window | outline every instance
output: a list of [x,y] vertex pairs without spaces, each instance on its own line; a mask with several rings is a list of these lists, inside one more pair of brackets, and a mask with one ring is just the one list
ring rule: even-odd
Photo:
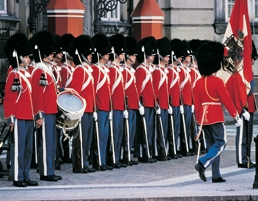
[[[248,0],[248,7],[249,13],[249,17],[251,21],[258,21],[258,0]],[[225,1],[227,6],[224,7],[226,8],[225,11],[226,21],[228,21],[230,17],[232,10],[234,6],[235,0],[227,0]]]
[[7,0],[1,0],[0,3],[0,15],[3,14],[7,14]]
[[103,21],[120,21],[120,3],[118,2],[116,9],[115,9],[111,11],[106,12],[105,15],[100,19]]

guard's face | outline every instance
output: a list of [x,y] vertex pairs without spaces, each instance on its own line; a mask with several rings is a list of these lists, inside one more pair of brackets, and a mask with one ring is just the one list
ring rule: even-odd
[[133,65],[136,61],[136,55],[131,55],[129,56],[130,60],[129,60]]
[[155,55],[154,57],[154,55],[151,55],[147,56],[147,62],[149,63],[153,63]]
[[109,54],[105,54],[101,59],[105,61],[106,62],[110,61],[109,60]]
[[62,57],[63,57],[63,53],[59,53],[55,55],[55,58],[60,61],[61,61]]
[[31,61],[29,56],[24,56],[23,59],[26,64],[29,65]]
[[125,54],[123,53],[119,55],[118,58],[120,61],[124,61],[125,59]]
[[87,60],[90,62],[92,62],[92,54],[90,54],[87,56]]
[[185,59],[186,62],[190,63],[191,61],[191,56],[186,56]]
[[48,56],[51,61],[53,60],[54,54],[53,53]]
[[165,56],[164,58],[163,56],[163,62],[167,64],[169,62],[170,58],[169,56]]

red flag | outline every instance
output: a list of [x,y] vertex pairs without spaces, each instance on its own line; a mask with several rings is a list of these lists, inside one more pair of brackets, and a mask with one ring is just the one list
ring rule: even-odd
[[233,101],[239,113],[241,112],[247,101],[247,95],[250,89],[250,82],[253,78],[252,69],[251,52],[252,54],[252,37],[250,27],[250,23],[249,19],[248,10],[247,0],[236,0],[230,18],[223,40],[223,44],[225,45],[225,64],[224,69],[219,71],[216,75],[223,79],[227,87]]

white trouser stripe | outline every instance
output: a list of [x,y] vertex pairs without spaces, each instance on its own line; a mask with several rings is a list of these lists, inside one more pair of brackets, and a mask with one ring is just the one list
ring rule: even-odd
[[47,165],[46,150],[46,140],[45,125],[45,120],[43,117],[42,128],[42,144],[43,148],[42,146],[43,150],[43,164],[44,176],[47,176]]
[[10,164],[13,165],[14,165],[14,181],[18,181],[18,173],[19,169],[18,156],[19,152],[18,154],[18,125],[17,118],[14,123],[14,134],[13,139],[14,137],[13,141],[14,139],[14,164]]
[[238,146],[237,144],[238,148],[238,161],[241,165],[242,163],[242,148],[243,134],[244,120],[242,115],[241,117],[242,123],[239,129],[239,135]]

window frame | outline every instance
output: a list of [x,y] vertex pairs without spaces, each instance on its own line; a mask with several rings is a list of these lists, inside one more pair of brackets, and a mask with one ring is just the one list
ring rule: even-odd
[[[116,9],[115,9],[111,11],[107,11],[105,15],[106,15],[105,17],[101,17],[101,20],[104,21],[120,21],[121,10],[120,6],[120,2],[118,2]],[[112,17],[112,14],[117,16],[113,17]]]
[[7,13],[7,0],[3,0],[4,9],[2,10],[0,10],[0,15],[6,15]]
[[[250,21],[254,21],[258,22],[258,4],[258,0],[248,0],[248,7],[249,17]],[[231,0],[225,0],[225,21],[228,22],[230,17],[229,12],[229,4]],[[255,13],[255,6],[257,6],[257,11],[256,11],[257,13]],[[232,8],[233,10],[234,3],[232,4]],[[256,19],[255,16],[255,15],[257,15]],[[235,3],[235,0],[234,1]],[[232,10],[231,11],[232,13]]]

